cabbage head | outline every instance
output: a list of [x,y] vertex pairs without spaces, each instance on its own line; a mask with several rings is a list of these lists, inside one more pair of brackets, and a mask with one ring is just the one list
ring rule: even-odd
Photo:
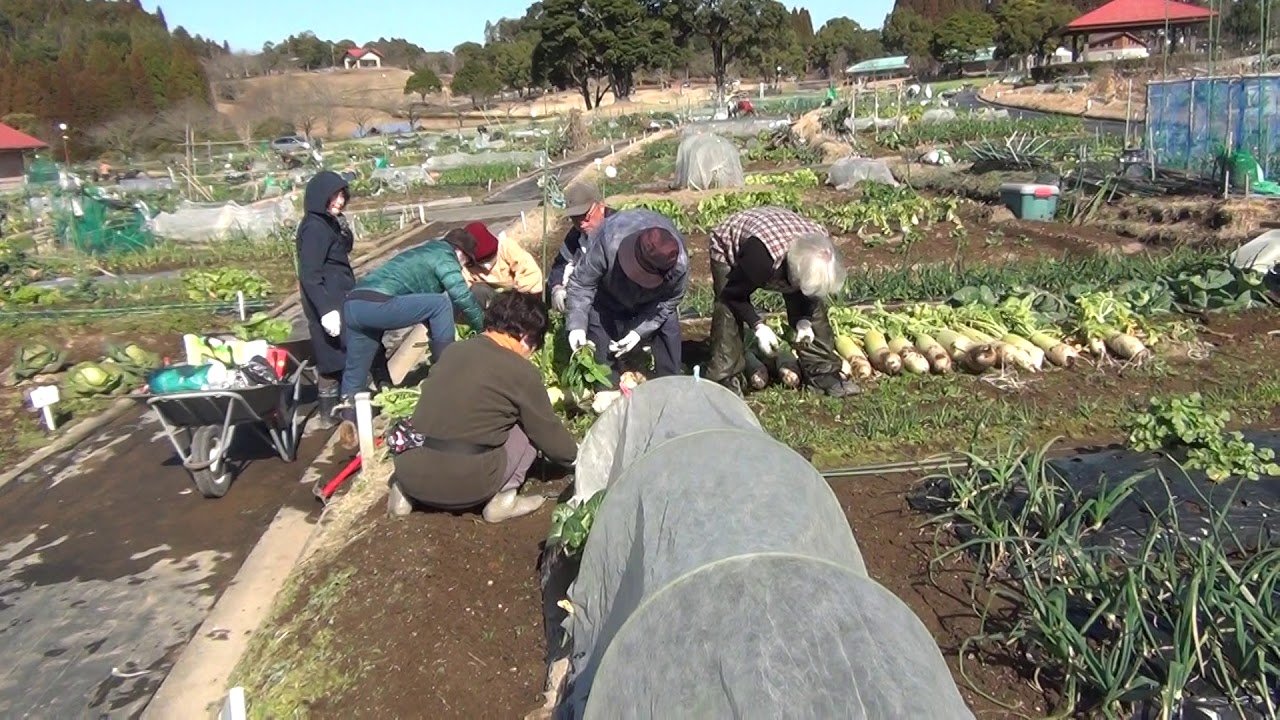
[[81,362],[70,369],[63,381],[63,393],[69,397],[92,397],[109,395],[117,390],[123,382],[124,377],[117,366],[105,363],[89,362]]
[[14,381],[26,380],[37,375],[59,372],[66,367],[66,359],[65,352],[57,345],[48,341],[38,339],[21,345],[16,352],[13,368]]

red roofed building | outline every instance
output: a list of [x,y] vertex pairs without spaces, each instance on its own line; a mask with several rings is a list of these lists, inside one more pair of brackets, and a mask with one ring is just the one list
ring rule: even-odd
[[363,48],[349,48],[344,55],[344,67],[349,70],[354,69],[369,68],[378,69],[382,67],[382,58],[375,50]]
[[30,151],[47,148],[47,144],[0,122],[0,189],[11,189],[25,183],[25,157]]
[[1073,40],[1103,34],[1124,33],[1153,35],[1156,42],[1146,43],[1153,54],[1162,43],[1163,34],[1167,29],[1171,52],[1181,42],[1190,39],[1192,28],[1207,23],[1219,13],[1209,9],[1173,0],[1114,0],[1105,5],[1082,15],[1071,22],[1064,28],[1064,35],[1073,36]]

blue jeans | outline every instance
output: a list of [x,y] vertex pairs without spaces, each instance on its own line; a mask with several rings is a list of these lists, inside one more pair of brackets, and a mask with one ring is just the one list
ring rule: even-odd
[[345,301],[342,314],[347,353],[341,388],[342,397],[349,398],[367,387],[370,369],[382,345],[384,332],[408,328],[420,323],[427,326],[433,362],[438,361],[440,354],[456,337],[453,306],[446,294],[405,294],[382,302],[359,299]]

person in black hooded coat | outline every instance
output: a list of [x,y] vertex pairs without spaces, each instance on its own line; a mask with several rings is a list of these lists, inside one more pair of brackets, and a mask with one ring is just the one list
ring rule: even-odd
[[304,193],[304,216],[298,227],[296,238],[300,294],[313,348],[314,361],[319,377],[319,415],[322,423],[329,426],[333,421],[333,413],[339,402],[339,381],[346,362],[346,354],[341,335],[341,309],[348,293],[356,283],[350,260],[354,239],[352,231],[342,211],[349,199],[348,181],[332,171],[322,171],[310,180]]

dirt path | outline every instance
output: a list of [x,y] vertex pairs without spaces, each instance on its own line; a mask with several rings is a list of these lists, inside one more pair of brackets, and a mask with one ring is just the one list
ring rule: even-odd
[[0,684],[0,717],[132,717],[143,709],[185,643],[282,504],[313,510],[307,470],[323,443],[319,434],[305,438],[298,462],[291,464],[268,460],[253,463],[223,500],[205,500],[196,491],[153,419],[135,414],[79,448],[24,475],[0,493],[0,561],[0,661],[9,668]]

